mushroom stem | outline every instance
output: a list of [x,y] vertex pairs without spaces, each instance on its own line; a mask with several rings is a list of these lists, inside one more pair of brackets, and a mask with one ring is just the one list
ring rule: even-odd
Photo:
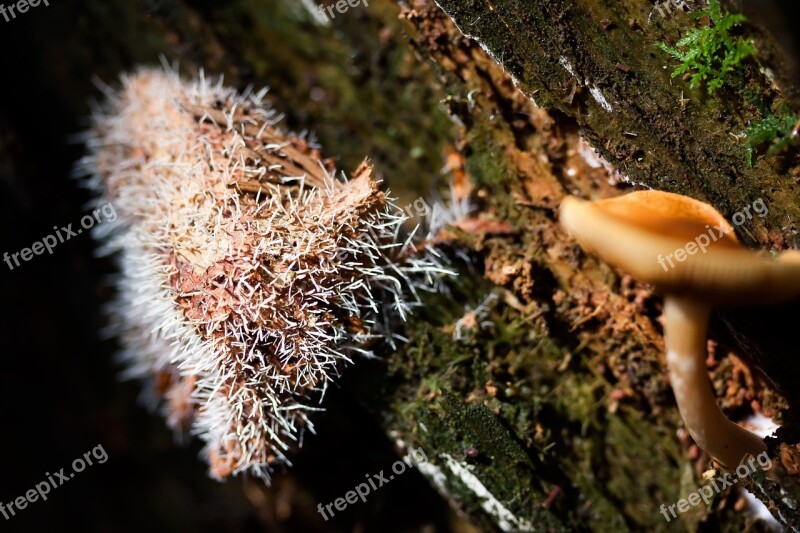
[[666,296],[664,302],[664,324],[667,364],[674,393],[680,413],[689,432],[694,440],[701,448],[730,469],[736,468],[747,453],[755,456],[767,450],[764,442],[754,434],[729,420],[718,406],[709,381],[705,362],[707,355],[706,336],[710,312],[710,305],[686,297]]

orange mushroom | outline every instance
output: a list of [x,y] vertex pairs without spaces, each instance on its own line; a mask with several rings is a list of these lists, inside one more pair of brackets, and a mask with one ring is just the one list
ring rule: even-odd
[[641,281],[652,284],[664,297],[664,326],[667,366],[679,411],[692,437],[701,448],[729,468],[736,468],[746,454],[757,455],[767,449],[760,438],[729,420],[716,403],[706,370],[706,336],[711,307],[720,304],[760,304],[777,303],[800,296],[800,251],[786,251],[774,259],[740,245],[730,224],[711,205],[680,195],[656,191],[640,191],[616,198],[589,202],[573,197],[566,197],[561,205],[560,222],[583,247]]

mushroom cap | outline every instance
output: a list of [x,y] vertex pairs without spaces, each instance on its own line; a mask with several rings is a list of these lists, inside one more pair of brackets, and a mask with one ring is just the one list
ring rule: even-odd
[[712,206],[682,195],[658,191],[639,191],[615,198],[590,202],[571,196],[563,200],[560,211],[561,223],[583,247],[596,253],[601,259],[630,274],[638,280],[652,284],[659,292],[700,297],[710,304],[739,303],[770,303],[788,300],[800,295],[800,252],[789,251],[772,258],[742,246],[736,237],[732,226]]

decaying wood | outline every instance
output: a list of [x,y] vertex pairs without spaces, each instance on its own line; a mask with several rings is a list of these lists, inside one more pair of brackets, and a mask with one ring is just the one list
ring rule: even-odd
[[[458,149],[467,156],[467,171],[478,186],[484,214],[510,221],[518,233],[513,236],[461,235],[484,261],[484,275],[499,288],[515,312],[499,319],[524,322],[520,338],[498,350],[493,341],[479,333],[460,359],[489,367],[481,378],[435,360],[446,351],[433,355],[424,371],[441,370],[444,382],[416,390],[423,427],[408,429],[419,442],[439,451],[438,473],[446,475],[445,491],[458,506],[470,501],[470,485],[452,461],[469,465],[491,494],[505,495],[512,516],[535,523],[555,516],[563,527],[660,529],[697,526],[701,521],[720,520],[734,531],[748,518],[727,511],[723,494],[710,509],[696,509],[682,516],[680,525],[669,524],[658,511],[660,503],[670,505],[704,483],[700,475],[710,464],[684,434],[664,372],[660,326],[660,300],[631,279],[621,277],[579,250],[556,224],[559,201],[566,193],[598,198],[624,193],[634,182],[710,200],[724,212],[762,197],[770,197],[770,217],[741,229],[748,241],[781,247],[793,234],[783,221],[794,220],[797,208],[794,182],[764,161],[751,171],[728,135],[698,140],[687,132],[707,132],[723,101],[702,102],[684,115],[680,111],[681,88],[671,83],[649,48],[656,34],[635,22],[648,11],[627,6],[589,8],[592,2],[439,2],[463,31],[478,38],[468,39],[432,4],[418,0],[403,13],[416,30],[416,44],[433,59],[445,77],[450,111],[464,124]],[[791,395],[794,373],[784,373],[794,343],[786,343],[775,354],[739,332],[738,323],[752,320],[748,315],[727,314],[729,329],[716,327],[709,366],[715,390],[726,410],[741,417],[751,413],[790,418],[789,404],[776,393],[770,379]],[[528,482],[515,485],[506,456],[492,451],[502,443],[480,441],[480,430],[450,425],[466,410],[476,417],[482,407],[494,412],[528,457],[536,456],[548,466],[527,464]],[[462,442],[486,446],[485,462],[472,461],[459,450]],[[794,502],[760,496],[783,517],[792,517]],[[557,422],[540,417],[526,403],[555,409]],[[796,480],[786,475],[781,482],[791,494]],[[767,378],[751,369],[753,360],[766,369]],[[487,520],[502,521],[497,513],[483,512]],[[564,393],[564,399],[551,399],[549,390]],[[610,37],[602,27],[621,29]],[[474,506],[467,505],[468,513],[475,520]],[[564,493],[552,503],[555,489]],[[772,185],[781,180],[780,194]],[[672,179],[657,179],[667,171]],[[544,397],[536,393],[544,382]],[[403,417],[410,428],[415,420]]]

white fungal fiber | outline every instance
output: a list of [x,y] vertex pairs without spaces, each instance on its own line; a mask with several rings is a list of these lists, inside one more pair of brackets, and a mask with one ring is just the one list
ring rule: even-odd
[[349,181],[335,179],[335,171],[308,139],[278,129],[279,118],[264,99],[265,92],[239,94],[216,80],[183,81],[172,69],[144,69],[123,78],[120,91],[107,91],[108,101],[95,112],[87,141],[89,153],[80,164],[100,203],[112,202],[119,216],[115,225],[98,225],[95,232],[104,252],[117,256],[120,270],[115,300],[110,305],[114,333],[121,338],[128,375],[148,379],[173,428],[190,430],[204,440],[212,475],[219,478],[246,471],[267,479],[272,464],[288,462],[285,454],[312,425],[307,415],[317,409],[328,384],[356,354],[370,356],[375,341],[401,338],[390,329],[396,318],[404,319],[418,302],[417,291],[429,289],[437,278],[449,273],[435,254],[401,234],[406,217],[378,188],[368,163],[362,164]]

